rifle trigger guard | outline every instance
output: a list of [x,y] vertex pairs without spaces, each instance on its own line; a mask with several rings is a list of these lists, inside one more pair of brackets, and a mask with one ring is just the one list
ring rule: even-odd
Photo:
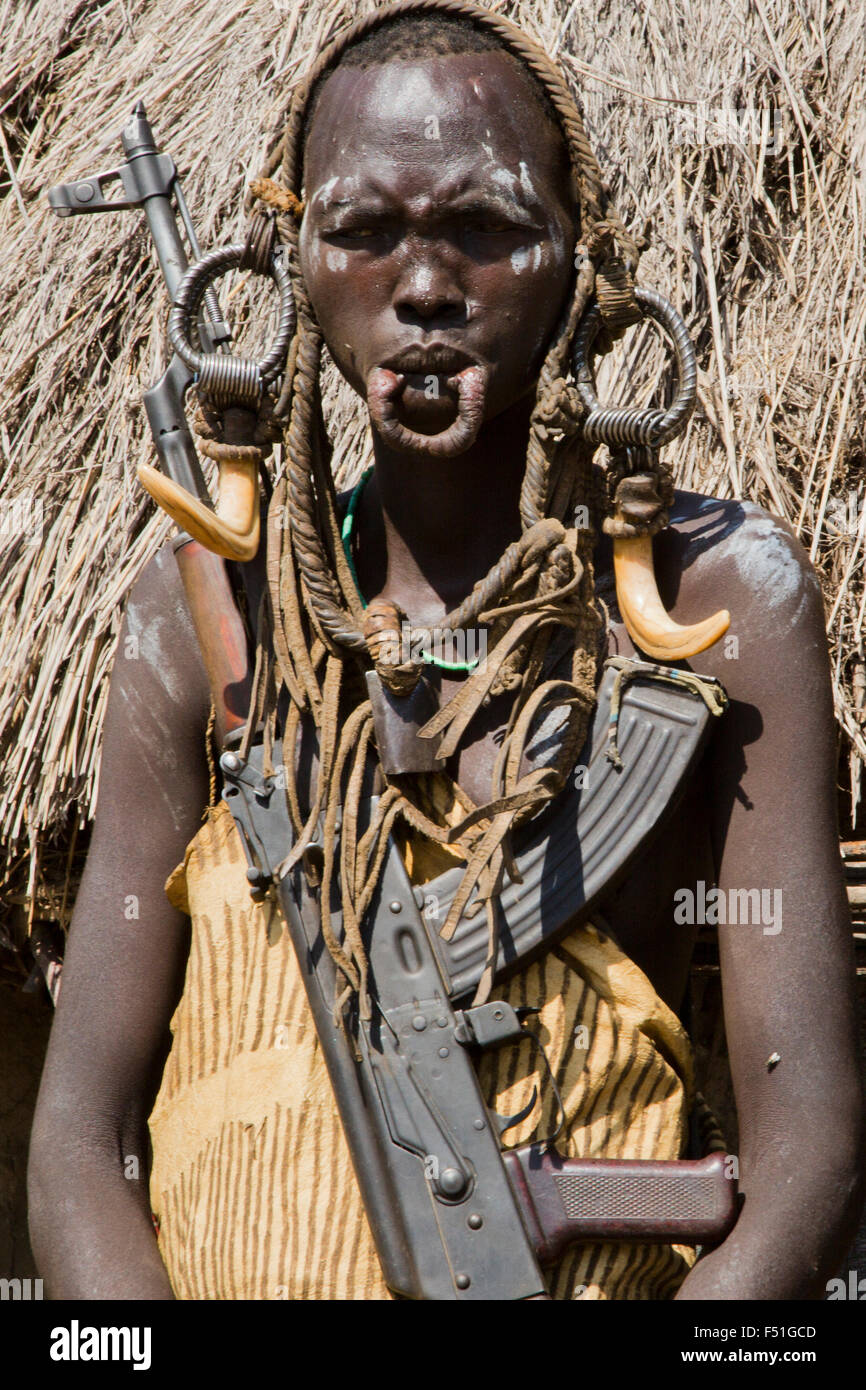
[[519,1112],[510,1116],[503,1116],[495,1111],[490,1111],[491,1118],[498,1131],[500,1139],[506,1132],[519,1124],[531,1114],[539,1098],[537,1085],[533,1085],[532,1093],[528,1102]]
[[[524,1026],[525,1019],[540,1012],[539,1008],[529,1005],[515,1007],[504,1001],[495,1000],[482,1005],[454,1012],[458,1023],[454,1032],[455,1040],[465,1047],[475,1047],[483,1051],[513,1042],[530,1040],[538,1051],[557,1103],[559,1122],[551,1143],[561,1134],[565,1121],[565,1111],[560,1092],[544,1048],[536,1033]],[[490,1112],[492,1120],[501,1136],[530,1115],[539,1098],[537,1086],[533,1086],[532,1094],[527,1105],[515,1115],[503,1116],[494,1110]]]

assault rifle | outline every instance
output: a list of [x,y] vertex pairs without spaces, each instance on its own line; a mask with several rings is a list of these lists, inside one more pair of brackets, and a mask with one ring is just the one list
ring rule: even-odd
[[[479,1052],[528,1040],[527,1013],[501,1001],[469,1006],[487,953],[484,921],[464,918],[448,944],[429,926],[393,841],[364,928],[371,969],[372,1020],[353,1019],[351,1037],[333,1018],[334,966],[322,940],[314,861],[322,846],[313,842],[300,863],[281,873],[293,837],[283,795],[263,770],[261,745],[254,742],[245,760],[238,750],[249,703],[249,654],[246,635],[224,562],[182,532],[174,546],[210,681],[223,749],[223,794],[242,836],[253,897],[277,897],[287,921],[386,1281],[401,1296],[428,1299],[521,1299],[546,1297],[541,1266],[555,1261],[568,1245],[587,1240],[718,1244],[737,1219],[737,1189],[725,1155],[665,1162],[565,1158],[550,1140],[503,1150],[501,1136],[531,1113],[536,1096],[518,1116],[500,1117],[487,1108],[474,1069]],[[725,698],[715,681],[664,689],[654,668],[635,662],[618,713],[623,767],[616,771],[606,757],[614,672],[607,670],[583,763],[590,769],[587,789],[572,786],[557,800],[557,815],[535,817],[515,854],[523,879],[501,893],[503,954],[511,969],[549,946],[593,909],[669,815],[706,739],[710,715]],[[52,188],[49,199],[58,216],[143,208],[171,297],[181,297],[188,266],[178,215],[195,259],[201,255],[173,161],[158,150],[141,102],[120,137],[128,160],[115,170]],[[183,406],[194,372],[176,354],[159,383],[143,397],[156,448],[167,475],[203,502],[208,498]],[[231,337],[212,288],[205,291],[197,328],[204,353],[224,351]],[[446,906],[457,885],[447,873],[430,884]],[[111,202],[102,189],[120,179],[124,196]],[[339,931],[339,895],[331,904],[332,920]]]
[[[185,231],[191,255],[196,261],[202,255],[174,161],[158,149],[143,103],[138,101],[120,137],[126,160],[119,167],[51,188],[47,197],[52,208],[59,217],[143,209],[168,292],[173,300],[190,265],[181,230]],[[172,544],[215,701],[217,736],[221,742],[230,731],[243,727],[248,708],[250,679],[246,632],[225,562],[182,530]],[[165,473],[183,488],[204,502],[210,500],[185,413],[185,398],[195,374],[175,351],[162,378],[143,397],[153,442]],[[221,313],[215,290],[207,289],[197,326],[201,346],[206,352],[225,351],[232,334]],[[112,198],[105,191],[119,182],[120,188]]]
[[[417,1299],[518,1299],[545,1297],[540,1266],[554,1261],[571,1244],[593,1240],[717,1245],[733,1226],[739,1209],[734,1167],[726,1154],[671,1162],[563,1158],[550,1140],[502,1151],[501,1136],[532,1113],[537,1096],[518,1115],[501,1117],[487,1108],[474,1068],[478,1053],[503,1046],[540,1045],[526,1022],[533,1011],[516,1009],[503,1000],[469,1006],[487,957],[485,914],[462,918],[450,942],[442,941],[427,907],[436,902],[436,920],[445,920],[462,874],[459,868],[413,888],[393,839],[363,929],[370,967],[373,1019],[356,1019],[352,1038],[334,1022],[335,972],[322,942],[316,872],[325,848],[320,835],[288,874],[279,867],[293,836],[278,778],[264,775],[261,744],[244,760],[232,748],[221,756],[225,797],[241,834],[254,895],[277,894],[292,940],[386,1280],[393,1291]],[[671,811],[705,741],[711,714],[694,690],[661,687],[644,663],[633,662],[618,717],[622,769],[617,773],[606,758],[611,700],[619,668],[607,665],[588,743],[580,757],[587,779],[560,792],[554,817],[546,811],[529,823],[514,849],[521,882],[507,884],[499,896],[501,948],[510,969],[552,945],[595,907]],[[340,893],[331,894],[331,927],[339,932]],[[360,808],[358,837],[375,808],[373,797]],[[272,755],[276,767],[285,756],[278,741]]]

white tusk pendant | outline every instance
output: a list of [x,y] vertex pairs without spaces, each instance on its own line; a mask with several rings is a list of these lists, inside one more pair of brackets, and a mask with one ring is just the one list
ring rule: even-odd
[[142,486],[178,525],[209,550],[224,558],[241,562],[253,560],[259,548],[260,522],[258,471],[256,463],[226,461],[219,464],[219,501],[215,512],[172,480],[149,465],[138,465],[137,476]]
[[721,610],[698,623],[685,626],[674,622],[664,607],[659,594],[654,573],[651,536],[625,539],[613,539],[614,569],[618,605],[627,630],[635,645],[649,656],[661,661],[669,661],[687,658],[707,649],[722,637],[730,625],[730,612]]

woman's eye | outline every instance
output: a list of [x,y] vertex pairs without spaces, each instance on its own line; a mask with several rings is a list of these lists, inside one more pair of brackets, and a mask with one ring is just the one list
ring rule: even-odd
[[475,235],[483,237],[519,237],[524,240],[536,234],[536,229],[499,218],[492,217],[468,219],[462,224],[463,235],[471,236]]
[[369,240],[381,234],[381,229],[373,226],[364,225],[334,228],[325,232],[324,236],[339,238],[345,240]]

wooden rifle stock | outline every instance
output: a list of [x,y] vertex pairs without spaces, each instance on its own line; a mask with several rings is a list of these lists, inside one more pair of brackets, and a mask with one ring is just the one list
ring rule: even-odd
[[226,736],[244,725],[248,714],[251,688],[251,675],[247,636],[227,572],[225,561],[183,533],[175,543],[175,555],[209,683],[215,710],[215,729],[218,746],[223,747]]

